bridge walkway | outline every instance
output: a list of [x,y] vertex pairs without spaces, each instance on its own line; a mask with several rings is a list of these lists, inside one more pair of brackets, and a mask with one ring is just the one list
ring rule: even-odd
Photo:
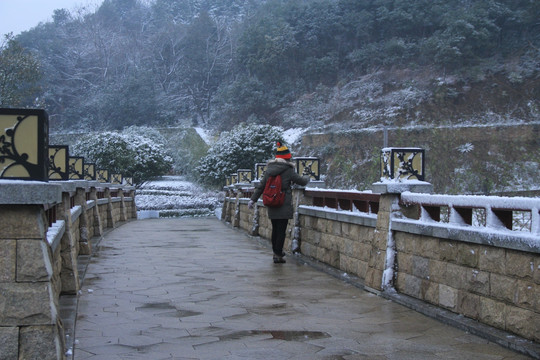
[[229,227],[215,218],[139,220],[127,223],[107,234],[102,240],[87,269],[78,305],[73,356],[75,360],[153,359],[436,359],[523,359],[527,357],[418,313],[410,309],[363,290],[304,263],[301,258],[287,256],[287,264],[274,264],[268,244]]

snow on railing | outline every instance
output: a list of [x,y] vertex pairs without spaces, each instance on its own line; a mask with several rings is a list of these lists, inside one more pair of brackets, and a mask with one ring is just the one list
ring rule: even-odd
[[401,204],[406,205],[420,205],[418,220],[425,221],[430,221],[460,225],[467,225],[479,227],[506,229],[517,231],[529,232],[533,235],[540,235],[540,198],[483,196],[461,195],[438,195],[403,192],[401,196]]
[[312,197],[312,206],[334,208],[332,209],[377,214],[379,209],[379,204],[380,194],[375,194],[367,192],[321,189],[306,189],[304,193],[306,197]]

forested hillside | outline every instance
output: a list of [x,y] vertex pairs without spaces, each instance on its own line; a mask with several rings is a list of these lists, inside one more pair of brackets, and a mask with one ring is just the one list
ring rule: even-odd
[[6,104],[6,90],[0,98],[2,106],[38,106],[46,108],[50,115],[52,131],[96,129],[118,129],[131,125],[161,126],[187,124],[222,130],[243,122],[266,123],[285,126],[320,127],[332,125],[358,128],[386,125],[406,126],[419,123],[486,122],[486,113],[502,121],[526,122],[539,119],[540,77],[540,2],[535,0],[247,0],[105,0],[98,9],[56,10],[52,22],[42,24],[3,44],[2,62],[15,45],[21,45],[40,65],[41,77],[34,88],[27,86],[25,96]]

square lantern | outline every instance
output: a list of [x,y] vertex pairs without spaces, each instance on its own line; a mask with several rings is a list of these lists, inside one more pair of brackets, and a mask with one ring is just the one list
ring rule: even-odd
[[70,156],[69,159],[69,179],[72,180],[84,180],[84,157],[74,156]]
[[234,185],[238,183],[238,174],[235,173],[230,175],[230,179],[231,185]]
[[133,181],[133,177],[123,177],[123,184],[127,185],[128,186],[133,186],[134,182]]
[[110,182],[113,184],[122,184],[122,174],[111,174]]
[[309,176],[311,180],[320,181],[320,163],[318,157],[299,157],[294,159],[296,163],[296,170],[299,175],[304,176]]
[[110,180],[109,175],[109,171],[106,169],[98,169],[96,173],[96,178],[99,182],[104,183],[109,183]]
[[251,183],[252,179],[252,170],[248,169],[240,169],[237,171],[237,175],[238,183],[246,184]]
[[49,180],[69,180],[69,147],[66,145],[50,145],[48,148],[48,161],[49,171],[48,176]]
[[84,163],[84,179],[87,180],[96,180],[96,165],[93,163]]
[[267,163],[256,163],[255,166],[255,179],[259,181],[263,178],[266,171],[267,165]]
[[384,148],[381,152],[381,179],[396,180],[417,180],[424,181],[425,177],[425,153],[424,149],[418,148]]
[[0,178],[5,179],[18,179],[27,180],[48,181],[49,166],[48,161],[48,115],[44,110],[34,109],[12,109],[0,108]]

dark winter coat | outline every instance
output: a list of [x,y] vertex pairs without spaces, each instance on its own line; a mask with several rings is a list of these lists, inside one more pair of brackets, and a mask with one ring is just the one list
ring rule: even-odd
[[264,190],[268,177],[280,174],[282,179],[282,188],[285,192],[285,202],[281,207],[275,208],[268,208],[268,215],[270,219],[293,219],[292,193],[291,186],[293,183],[305,186],[309,181],[309,177],[303,177],[297,174],[294,168],[294,164],[284,159],[277,158],[268,162],[265,174],[260,183],[256,188],[251,198],[255,203],[262,194]]

